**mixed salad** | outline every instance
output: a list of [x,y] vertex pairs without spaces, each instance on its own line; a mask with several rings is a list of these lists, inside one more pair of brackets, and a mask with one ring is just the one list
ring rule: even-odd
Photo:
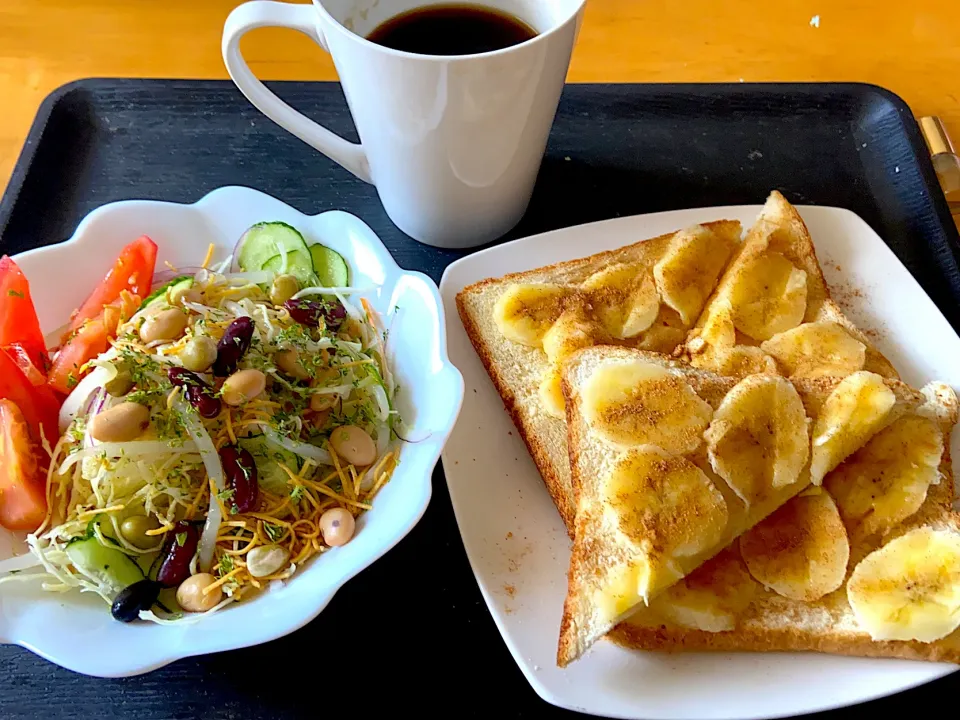
[[232,257],[212,266],[213,246],[200,267],[156,269],[157,245],[145,236],[126,246],[103,281],[53,338],[43,339],[25,275],[8,256],[0,262],[0,526],[26,532],[30,553],[0,563],[0,582],[41,582],[45,591],[94,591],[110,605],[114,619],[179,622],[215,611],[293,573],[309,558],[351,540],[357,516],[367,510],[396,467],[399,416],[394,407],[396,388],[385,350],[387,333],[375,310],[351,286],[347,262],[329,247],[309,243],[294,227],[276,222],[256,224],[241,237]]

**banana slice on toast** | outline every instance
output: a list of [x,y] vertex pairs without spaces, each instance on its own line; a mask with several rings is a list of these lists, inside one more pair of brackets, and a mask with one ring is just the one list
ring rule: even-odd
[[943,432],[934,420],[914,414],[909,414],[901,417],[879,432],[824,479],[824,487],[835,499],[841,516],[849,531],[859,537],[867,537],[877,534],[884,535],[919,511],[927,497],[929,488],[941,481],[940,465],[944,449]]
[[825,491],[814,489],[794,497],[740,538],[740,552],[752,576],[766,587],[784,597],[805,602],[816,600],[838,589],[844,580],[850,555],[850,546],[846,530],[835,503]]
[[790,382],[779,376],[751,375],[740,382],[723,398],[704,436],[711,465],[748,507],[761,503],[771,493],[796,482],[808,460],[809,452],[808,418],[799,394]]
[[742,559],[734,549],[728,547],[652,600],[648,611],[652,617],[680,627],[714,633],[731,631],[736,628],[738,620],[754,599],[760,586],[749,573]]
[[915,529],[889,542],[863,559],[854,569],[847,584],[847,597],[858,624],[875,640],[913,640],[928,644],[948,636],[960,626],[960,533],[953,529],[941,529],[925,526]]

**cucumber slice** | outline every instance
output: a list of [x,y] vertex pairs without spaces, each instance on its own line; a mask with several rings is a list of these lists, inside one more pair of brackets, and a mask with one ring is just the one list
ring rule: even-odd
[[[282,272],[295,276],[301,287],[311,287],[317,284],[317,279],[313,270],[312,261],[307,265],[303,263],[304,256],[298,252],[287,253],[287,268]],[[275,255],[266,261],[261,269],[270,271],[277,274],[281,273],[283,263],[280,255]]]
[[258,484],[267,491],[282,497],[290,493],[291,487],[288,474],[280,466],[280,462],[294,472],[299,468],[299,458],[292,452],[268,442],[262,434],[238,439],[238,445],[252,454],[257,467],[258,475]]
[[300,232],[288,224],[281,222],[262,222],[254,225],[247,230],[240,239],[237,261],[243,271],[259,271],[267,268],[267,262],[277,257],[278,268],[283,265],[282,257],[286,255],[287,272],[296,276],[301,283],[308,284],[313,281],[313,263],[306,242]]
[[349,267],[345,259],[337,252],[325,246],[318,244],[309,246],[314,271],[321,287],[349,287]]
[[164,301],[167,290],[173,288],[183,286],[185,289],[191,287],[194,281],[192,276],[185,275],[177,277],[160,287],[149,295],[145,299],[140,307],[141,310]]
[[102,545],[96,537],[70,542],[66,549],[66,553],[72,563],[88,574],[98,578],[119,590],[145,578],[144,573],[138,564],[130,557],[118,549]]

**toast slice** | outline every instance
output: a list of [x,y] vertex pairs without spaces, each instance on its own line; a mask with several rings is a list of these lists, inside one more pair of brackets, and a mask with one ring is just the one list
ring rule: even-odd
[[[608,636],[615,642],[629,648],[672,651],[815,651],[856,656],[899,658],[960,663],[960,619],[956,599],[960,586],[960,517],[952,511],[953,489],[949,436],[958,416],[958,400],[951,389],[934,383],[923,390],[924,404],[872,438],[869,443],[826,476],[819,498],[800,496],[615,628]],[[798,577],[798,568],[823,567],[822,558],[809,552],[810,547],[824,547],[822,525],[811,521],[813,507],[838,508],[849,539],[849,558],[841,585],[825,594],[822,587],[809,594],[810,578]],[[930,534],[935,534],[947,550],[929,545]],[[939,431],[932,435],[923,425],[933,420]],[[798,565],[797,546],[808,548]],[[808,508],[790,507],[795,503],[806,503]],[[873,518],[879,513],[886,524]]]
[[730,263],[692,331],[677,354],[694,366],[733,376],[742,376],[753,373],[774,372],[790,377],[844,376],[863,369],[891,378],[899,378],[895,369],[831,299],[809,232],[795,208],[778,191],[773,191],[734,259]]
[[[559,389],[558,364],[566,353],[601,341],[669,353],[682,343],[728,262],[739,246],[742,230],[739,222],[723,220],[642,241],[619,249],[500,278],[489,279],[464,288],[457,296],[458,311],[467,333],[536,464],[571,536],[575,513],[575,495],[568,461],[566,428]],[[514,310],[513,327],[504,320],[508,310]],[[638,331],[648,319],[653,323]]]
[[[577,500],[574,540],[558,653],[558,665],[567,665],[626,617],[718,553],[838,465],[877,434],[923,405],[924,395],[897,381],[861,370],[843,379],[830,377],[786,379],[776,375],[757,374],[735,381],[651,353],[602,345],[581,351],[566,362],[563,379],[567,415],[570,462]],[[824,553],[830,556],[817,582],[833,591],[843,580],[850,548],[839,514],[823,521]]]

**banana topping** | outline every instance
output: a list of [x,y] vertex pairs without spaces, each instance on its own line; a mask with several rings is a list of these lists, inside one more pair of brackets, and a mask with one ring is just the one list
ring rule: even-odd
[[649,328],[657,318],[661,302],[659,293],[653,276],[649,271],[643,272],[633,265],[621,263],[606,268],[589,277],[582,285],[598,319],[608,333],[615,338],[624,339],[633,338]]
[[584,383],[581,393],[583,413],[591,428],[605,440],[621,446],[655,445],[670,453],[681,454],[694,451],[702,442],[702,436],[712,416],[712,407],[697,395],[686,380],[658,365],[641,361],[632,361],[625,363],[610,363],[597,368]]
[[654,323],[645,331],[637,344],[638,349],[665,354],[669,354],[682,344],[686,336],[686,330],[682,320],[676,311],[665,305],[661,305],[659,313]]
[[825,474],[862,446],[885,425],[896,400],[894,392],[884,384],[883,379],[877,374],[859,370],[842,380],[828,396],[814,423],[810,473],[813,484],[820,484]]
[[628,451],[616,464],[602,485],[601,498],[605,512],[610,521],[643,558],[644,572],[638,575],[637,595],[646,601],[651,592],[675,581],[681,573],[673,569],[673,559],[695,555],[716,545],[723,535],[728,519],[728,509],[722,494],[698,467],[685,458],[669,454],[655,447],[650,446]]
[[856,566],[847,584],[847,597],[859,625],[875,640],[913,640],[926,643],[933,642],[954,632],[960,624],[960,534],[953,531],[922,527],[909,532],[868,555]]
[[595,345],[602,335],[580,307],[574,306],[564,311],[542,337],[542,346],[550,362],[555,364],[561,362],[578,350]]
[[755,596],[758,585],[750,575],[742,560],[732,548],[726,548],[713,558],[654,598],[650,604],[650,609],[664,619],[678,626],[710,632],[734,631],[738,619],[749,606]]
[[764,586],[787,598],[800,601],[814,601],[839,588],[845,578],[850,549],[846,532],[834,502],[827,493],[818,488],[793,498],[740,538],[741,554],[752,576]]
[[494,308],[494,320],[500,332],[509,340],[532,347],[540,348],[545,334],[563,313],[565,301],[574,293],[571,289],[560,285],[549,283],[512,284],[498,299]]
[[550,367],[545,372],[538,389],[538,394],[543,408],[549,416],[559,419],[565,418],[565,401],[562,390],[562,378],[561,371],[556,367]]
[[806,311],[807,297],[807,280],[805,271],[798,269],[781,254],[768,251],[753,258],[741,269],[729,290],[729,298],[733,311],[734,324],[737,330],[758,341],[766,340],[777,334],[795,327],[802,322]]
[[758,347],[742,345],[733,347],[712,347],[706,352],[692,357],[690,364],[697,368],[710,370],[721,375],[733,377],[743,377],[756,374],[778,375],[775,361]]
[[887,532],[919,510],[930,486],[940,482],[939,466],[944,448],[942,432],[937,424],[929,419],[915,415],[906,415],[879,432],[862,447],[825,477],[824,486],[836,500],[841,516],[849,529],[863,536]]
[[[718,348],[731,348],[736,345],[736,331],[733,318],[733,309],[728,299],[719,298],[713,303],[699,335],[704,344]],[[702,346],[700,350],[706,349]]]
[[774,358],[787,376],[809,378],[833,376],[844,377],[863,368],[865,360],[866,346],[854,338],[838,323],[830,321],[818,321],[804,324],[773,336],[760,345],[761,350]]
[[676,311],[686,325],[692,325],[697,319],[714,287],[719,276],[736,246],[731,238],[716,234],[701,226],[697,226],[675,234],[666,253],[654,266],[653,272],[657,287],[664,303]]
[[563,312],[542,338],[542,346],[552,366],[545,371],[538,390],[542,405],[548,414],[557,418],[563,418],[565,402],[562,394],[561,377],[562,362],[576,351],[594,345],[603,338],[604,333],[586,314],[581,306],[573,305]]
[[804,407],[796,390],[790,382],[779,376],[755,375],[743,379],[724,397],[705,434],[708,454],[712,468],[748,506],[769,495],[772,490],[782,488],[797,482],[809,456],[808,423]]

